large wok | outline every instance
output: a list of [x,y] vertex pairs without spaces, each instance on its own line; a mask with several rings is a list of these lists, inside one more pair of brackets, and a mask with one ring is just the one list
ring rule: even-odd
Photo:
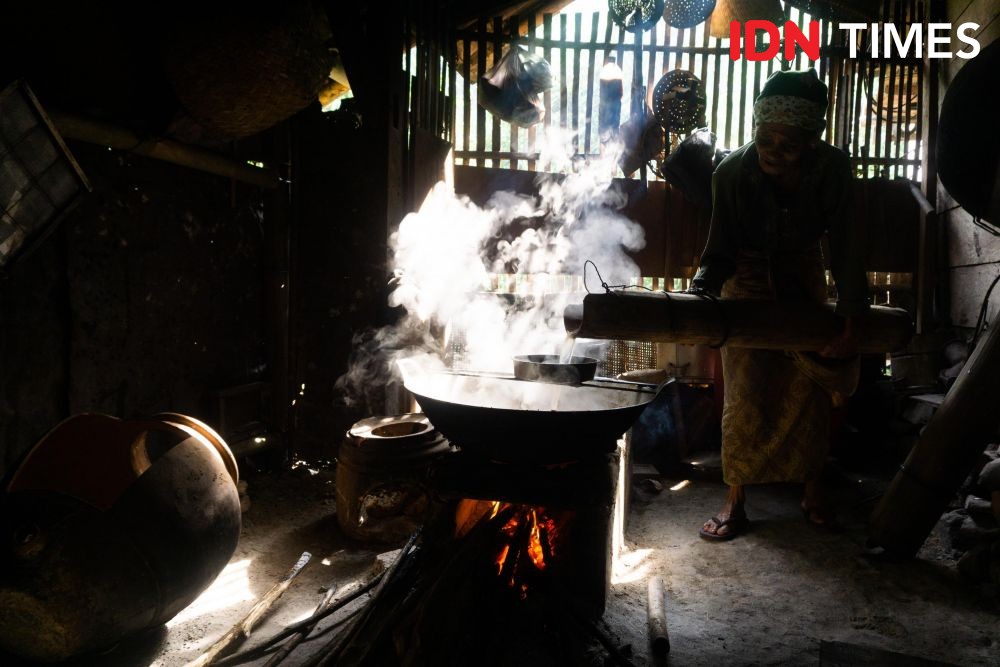
[[432,424],[454,444],[462,448],[500,461],[550,463],[576,460],[596,453],[613,451],[617,440],[635,421],[660,390],[655,386],[621,382],[594,382],[581,385],[561,385],[523,381],[500,377],[437,372],[409,378],[405,383]]

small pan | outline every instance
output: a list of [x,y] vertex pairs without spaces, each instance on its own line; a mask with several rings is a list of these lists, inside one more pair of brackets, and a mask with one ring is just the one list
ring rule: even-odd
[[559,384],[579,384],[593,379],[596,373],[598,361],[594,358],[579,356],[572,356],[565,360],[558,355],[522,355],[513,357],[515,378],[521,380]]

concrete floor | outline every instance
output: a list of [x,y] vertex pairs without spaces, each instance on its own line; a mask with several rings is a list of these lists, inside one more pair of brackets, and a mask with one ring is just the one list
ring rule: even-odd
[[[748,511],[753,522],[751,532],[728,543],[709,543],[698,538],[697,527],[718,510],[725,490],[708,468],[677,490],[668,489],[680,480],[668,480],[659,494],[636,484],[625,549],[619,561],[605,619],[619,644],[628,647],[635,665],[655,665],[646,645],[646,582],[650,575],[662,575],[667,587],[671,642],[670,665],[745,665],[820,664],[821,641],[843,642],[961,665],[1000,665],[1000,606],[996,589],[969,587],[957,578],[955,567],[930,540],[917,560],[893,563],[865,553],[864,518],[871,509],[870,498],[884,483],[840,475],[834,489],[842,508],[843,531],[831,532],[807,526],[798,509],[797,489],[780,486],[753,488],[748,494]],[[355,544],[341,536],[334,517],[333,470],[300,469],[249,477],[251,506],[245,514],[242,540],[228,567],[205,593],[168,626],[74,665],[148,665],[176,667],[196,657],[245,613],[307,549],[315,557],[243,649],[311,612],[327,586],[343,586],[372,570],[378,553],[394,548]],[[284,664],[294,665],[323,639],[307,645]],[[595,664],[602,664],[602,651],[594,650]],[[481,656],[471,656],[469,665],[481,663]],[[265,664],[265,657],[247,664]]]

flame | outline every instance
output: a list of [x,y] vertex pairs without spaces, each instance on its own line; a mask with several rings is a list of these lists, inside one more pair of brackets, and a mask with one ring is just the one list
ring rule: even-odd
[[550,514],[545,508],[516,505],[499,501],[461,500],[456,511],[456,539],[464,536],[475,526],[489,522],[501,515],[504,522],[496,528],[499,542],[493,559],[496,575],[503,578],[503,583],[508,587],[515,590],[521,599],[526,599],[530,586],[532,572],[543,572],[551,565],[550,561],[558,550],[557,546],[564,538],[560,535],[559,528],[570,516],[562,513]]
[[510,545],[504,545],[500,552],[495,560],[497,567],[497,573],[498,577],[502,572],[503,568],[510,549]]
[[538,524],[536,511],[532,509],[530,514],[531,524],[528,546],[528,553],[535,567],[542,571],[545,567],[544,555],[541,542],[539,525]]

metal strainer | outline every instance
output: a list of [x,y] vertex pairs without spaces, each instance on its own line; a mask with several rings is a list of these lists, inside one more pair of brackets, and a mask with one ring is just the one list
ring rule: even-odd
[[625,29],[634,32],[640,32],[652,28],[664,13],[664,0],[609,0],[609,15],[612,20]]
[[665,130],[673,133],[682,134],[705,125],[706,98],[702,82],[692,73],[686,70],[676,69],[664,74],[654,88],[652,101],[654,113],[658,121]]
[[664,21],[669,25],[678,29],[684,29],[691,28],[707,20],[715,8],[716,0],[666,0],[663,13]]

